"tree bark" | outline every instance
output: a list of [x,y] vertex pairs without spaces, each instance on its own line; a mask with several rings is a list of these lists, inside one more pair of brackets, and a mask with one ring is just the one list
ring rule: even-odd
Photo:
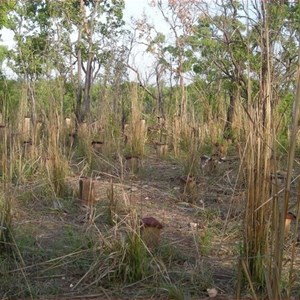
[[95,0],[95,5],[93,10],[89,24],[85,19],[84,22],[84,26],[86,33],[88,37],[88,59],[87,63],[85,80],[84,93],[83,103],[84,109],[83,117],[84,119],[89,117],[91,108],[90,94],[92,82],[93,80],[93,67],[92,65],[94,57],[93,46],[94,23],[96,13],[98,9],[99,1],[100,0],[96,1]]
[[228,140],[230,139],[232,140],[233,138],[232,125],[234,118],[235,107],[236,105],[237,93],[232,90],[234,89],[232,89],[229,96],[229,105],[227,109],[226,122],[224,128],[223,135],[224,139]]
[[[81,25],[78,29],[77,48],[77,85],[78,83],[76,94],[76,107],[75,111],[76,119],[76,126],[83,121],[82,110],[81,111],[82,97],[82,87],[81,83],[82,79],[82,56],[81,49],[82,31],[82,27]],[[81,15],[83,11],[83,4],[84,6],[83,0],[80,0],[80,11]]]
[[158,116],[163,117],[164,117],[164,109],[163,96],[162,85],[161,78],[162,70],[158,64],[155,69],[156,69],[156,78],[157,94],[157,98],[156,96],[157,102],[157,112]]

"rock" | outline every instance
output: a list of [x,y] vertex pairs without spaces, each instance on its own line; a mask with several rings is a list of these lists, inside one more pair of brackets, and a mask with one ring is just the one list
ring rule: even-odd
[[200,227],[201,226],[197,223],[191,222],[188,224],[188,228],[189,227],[192,229],[199,229]]
[[130,190],[131,192],[135,192],[138,191],[138,188],[134,186],[132,186]]

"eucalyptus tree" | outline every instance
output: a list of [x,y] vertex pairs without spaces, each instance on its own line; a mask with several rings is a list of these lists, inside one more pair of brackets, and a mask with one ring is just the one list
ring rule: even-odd
[[167,71],[170,70],[170,65],[168,61],[166,48],[168,44],[167,45],[166,37],[163,33],[159,32],[155,26],[150,23],[145,14],[143,18],[134,20],[134,29],[131,35],[131,41],[132,47],[131,51],[133,56],[133,51],[135,45],[141,45],[145,47],[145,52],[151,55],[154,60],[152,66],[152,71],[150,71],[148,78],[155,77],[155,82],[154,91],[150,88],[148,83],[143,80],[138,68],[134,66],[134,62],[128,62],[128,68],[132,70],[137,76],[137,79],[140,85],[145,91],[147,95],[155,101],[155,107],[154,109],[157,116],[165,117],[165,107],[163,89],[165,82]]
[[[193,34],[190,38],[189,41],[195,55],[194,59],[196,60],[193,66],[194,72],[200,76],[198,77],[210,87],[221,84],[223,92],[222,98],[229,97],[229,102],[224,130],[224,137],[232,139],[233,135],[231,126],[233,121],[235,107],[237,100],[240,95],[246,99],[247,97],[247,79],[245,75],[246,68],[246,62],[249,55],[246,39],[246,27],[240,17],[242,6],[238,1],[215,1],[214,11],[210,12],[203,6],[199,7],[201,14],[198,20],[198,24],[194,27]],[[213,103],[220,100],[214,99]]]
[[[241,97],[243,106],[247,108],[248,97],[256,99],[259,91],[261,71],[266,69],[266,59],[262,58],[263,48],[266,42],[262,37],[262,19],[259,4],[255,1],[217,0],[211,3],[213,8],[211,12],[203,3],[198,7],[201,14],[190,38],[190,44],[193,50],[196,61],[193,65],[194,72],[210,86],[217,82],[221,82],[225,96],[229,101],[224,129],[224,138],[233,138],[232,125],[236,103]],[[297,33],[294,20],[297,9],[297,4],[287,3],[277,2],[267,3],[269,19],[270,41],[272,56],[272,74],[274,89],[277,93],[273,104],[279,104],[281,98],[291,99],[286,97],[291,88],[297,59]],[[285,113],[287,103],[281,108]],[[249,79],[251,83],[251,91],[248,88]],[[249,91],[253,96],[248,95]]]
[[[91,87],[93,83],[107,59],[111,54],[111,45],[115,45],[122,32],[121,28],[124,23],[122,19],[123,15],[124,1],[122,0],[112,1],[108,0],[104,1],[88,1],[90,0],[82,1],[68,0],[66,1],[53,3],[53,12],[56,12],[59,20],[59,26],[61,41],[65,40],[67,42],[61,45],[68,54],[70,58],[69,72],[73,82],[76,87],[76,108],[75,110],[77,121],[81,122],[88,118],[91,110]],[[78,36],[74,42],[72,39],[72,34]],[[76,74],[74,75],[73,65],[76,66]]]
[[37,0],[31,1],[22,0],[17,3],[15,10],[11,15],[11,27],[14,31],[18,49],[12,55],[15,72],[27,80],[29,89],[33,115],[35,115],[35,100],[32,86],[33,82],[43,77],[48,78],[55,76],[60,76],[64,82],[72,82],[75,90],[74,95],[74,105],[77,122],[81,122],[88,118],[91,110],[91,87],[95,79],[101,70],[112,50],[111,45],[116,45],[121,32],[124,3],[124,0],[108,0],[102,1],[82,0],[78,1],[74,0],[58,1]]
[[47,59],[49,56],[49,43],[52,32],[51,29],[51,24],[48,7],[48,2],[42,1],[31,1],[21,0],[16,2],[14,9],[9,15],[9,27],[14,33],[14,37],[16,41],[16,49],[10,51],[11,66],[16,74],[22,79],[26,89],[26,97],[29,102],[29,110],[33,124],[35,124],[37,116],[36,107],[35,83],[49,71],[47,68]]
[[16,1],[14,0],[3,0],[2,2],[1,0],[0,13],[0,29],[1,29],[8,26],[9,20],[8,15],[11,10],[13,10],[16,4]]
[[[156,91],[154,97],[156,101],[156,110],[157,116],[165,118],[165,104],[163,90],[165,83],[165,78],[167,71],[170,67],[166,53],[166,39],[165,35],[155,30],[155,36],[152,38],[150,40],[146,51],[150,53],[155,57],[155,61],[153,65],[153,71],[155,78],[156,87]],[[172,86],[169,87],[172,88]]]
[[193,27],[196,23],[199,11],[198,8],[202,1],[200,0],[187,0],[187,1],[171,0],[167,1],[157,0],[150,1],[151,5],[158,8],[164,20],[169,27],[172,37],[168,42],[169,44],[164,47],[164,56],[168,57],[168,55],[172,58],[171,61],[164,61],[165,65],[172,69],[171,72],[174,76],[180,89],[180,101],[177,113],[180,117],[181,121],[186,121],[187,113],[187,100],[185,86],[186,85],[185,74],[189,68],[190,56],[191,52],[188,48],[188,40],[192,33]]

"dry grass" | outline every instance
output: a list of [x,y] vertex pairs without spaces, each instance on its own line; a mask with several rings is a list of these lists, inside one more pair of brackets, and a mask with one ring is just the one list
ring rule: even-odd
[[[252,231],[253,217],[261,217],[261,210],[256,210],[262,203],[265,214],[270,210],[264,204],[269,195],[270,184],[263,181],[270,172],[274,172],[264,154],[269,151],[265,140],[260,138],[259,129],[249,122],[243,130],[249,133],[246,148],[240,147],[241,161],[233,144],[225,152],[218,128],[213,138],[205,144],[206,135],[198,130],[200,123],[180,128],[180,122],[171,130],[172,118],[167,117],[160,129],[164,131],[164,142],[168,141],[169,150],[161,157],[155,154],[155,148],[147,141],[145,128],[141,125],[142,110],[135,90],[133,90],[132,105],[133,110],[129,125],[136,130],[129,130],[126,150],[115,124],[111,124],[103,131],[100,125],[87,124],[77,132],[77,141],[72,145],[64,141],[70,136],[57,110],[45,118],[45,125],[41,129],[41,138],[34,143],[36,150],[30,158],[22,155],[22,141],[7,140],[11,164],[4,160],[9,180],[14,182],[15,199],[7,198],[11,211],[5,214],[13,229],[13,255],[3,254],[0,272],[6,276],[1,279],[1,296],[18,299],[25,297],[42,298],[53,296],[69,298],[93,296],[111,298],[145,298],[200,299],[207,297],[207,288],[216,287],[221,297],[233,297],[239,276],[237,262],[246,275],[252,276],[247,258],[252,259],[252,253],[249,248],[245,259],[245,247],[242,242],[245,198],[248,204],[246,219],[250,227],[245,227],[247,240],[269,237],[268,229],[257,226],[258,233]],[[152,215],[164,224],[158,246],[149,249],[140,232],[140,218]],[[93,179],[96,202],[86,207],[79,201],[78,180],[82,174]],[[212,171],[202,174],[200,167],[200,154],[221,155],[226,152],[228,157],[221,163],[217,161]],[[245,281],[241,283],[241,294],[254,293],[256,286],[246,286]],[[92,147],[92,142],[97,136],[104,144],[100,151]],[[126,152],[137,155],[138,163],[125,161]],[[187,186],[187,180],[181,192],[181,178],[193,178],[193,186]],[[299,263],[295,258],[299,248],[294,246],[292,254],[294,263]],[[289,260],[289,254],[284,250],[283,262]],[[293,287],[299,286],[297,277],[293,277]],[[257,168],[261,168],[259,180],[255,177]],[[254,189],[245,190],[245,179],[247,186]],[[268,218],[261,218],[262,222],[269,222]],[[158,130],[157,141],[162,134]],[[284,266],[284,277],[288,273]],[[262,190],[266,194],[259,197]],[[290,292],[295,295],[296,288]]]
[[[121,117],[111,112],[108,95],[103,96],[103,107],[97,109],[97,120],[75,125],[73,118],[68,126],[63,115],[63,92],[46,91],[53,105],[40,111],[44,124],[34,127],[25,118],[28,108],[24,94],[17,118],[1,131],[1,153],[3,193],[0,198],[0,243],[12,245],[9,251],[0,252],[0,294],[3,299],[42,298],[74,298],[78,297],[116,299],[204,299],[208,297],[207,289],[216,288],[221,299],[252,294],[253,299],[265,294],[274,299],[285,289],[288,295],[299,296],[300,281],[297,269],[299,265],[297,241],[299,220],[292,226],[292,240],[283,238],[281,219],[287,207],[299,215],[299,193],[290,182],[294,155],[292,146],[289,155],[289,168],[285,187],[280,185],[278,177],[278,165],[286,162],[277,160],[278,147],[274,130],[275,114],[271,106],[271,83],[268,72],[259,99],[249,98],[246,108],[239,99],[233,129],[237,144],[222,139],[225,116],[224,107],[220,107],[219,115],[215,118],[211,107],[207,107],[207,118],[197,120],[193,107],[187,107],[186,116],[170,114],[156,120],[153,133],[146,128],[151,117],[144,115],[143,94],[137,85],[131,85],[128,119],[122,137]],[[140,219],[152,215],[165,225],[154,248],[150,246],[141,233]],[[201,170],[200,158],[202,154],[212,157],[208,170]],[[81,175],[91,179],[85,189],[80,192],[78,182]],[[93,196],[87,196],[85,206],[80,200],[85,192],[89,194],[93,185]],[[286,191],[285,206],[281,206],[282,190]],[[204,107],[208,102],[202,98]]]
[[[155,157],[153,148],[153,156],[146,157],[141,171],[134,177],[125,173],[123,178],[98,171],[99,178],[95,181],[95,194],[96,202],[92,215],[86,220],[87,212],[76,197],[65,197],[57,198],[47,180],[23,183],[19,188],[14,214],[15,241],[17,252],[14,258],[3,258],[4,263],[1,270],[6,276],[1,285],[10,298],[19,298],[31,296],[37,298],[52,296],[71,298],[81,295],[124,299],[129,298],[144,299],[149,298],[202,299],[207,297],[206,289],[216,287],[221,295],[234,296],[237,276],[236,268],[242,246],[243,195],[244,191],[243,183],[239,178],[239,161],[230,157],[226,163],[218,166],[217,172],[210,176],[201,176],[197,178],[197,196],[193,205],[180,201],[179,189],[182,172],[181,163]],[[149,250],[140,235],[139,220],[145,216],[154,216],[164,224],[159,247]],[[67,176],[64,182],[75,191],[78,189],[78,177]],[[18,279],[18,288],[15,284],[13,277]]]

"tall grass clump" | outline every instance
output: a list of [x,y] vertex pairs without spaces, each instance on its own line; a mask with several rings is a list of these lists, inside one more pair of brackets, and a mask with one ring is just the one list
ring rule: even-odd
[[86,282],[90,285],[98,285],[111,287],[111,283],[119,284],[130,283],[134,283],[149,277],[152,278],[159,273],[159,264],[151,254],[145,245],[141,237],[140,230],[140,224],[139,219],[136,213],[132,211],[119,222],[115,224],[111,231],[103,232],[98,228],[100,245],[95,246],[94,260],[89,270],[82,278],[78,284],[82,282]]
[[185,175],[191,175],[195,176],[198,175],[199,171],[199,166],[198,166],[200,154],[201,144],[201,142],[199,134],[199,129],[196,124],[194,126],[190,126],[186,128],[185,135],[185,146],[184,153],[182,150],[184,157],[184,171]]
[[139,220],[135,214],[132,214],[128,221],[126,239],[125,237],[124,243],[121,244],[120,253],[122,256],[118,272],[118,276],[124,280],[124,282],[134,282],[142,279],[149,275],[150,262],[150,258],[147,252],[146,247],[141,238],[140,231],[140,225]]
[[[245,108],[248,118],[244,125],[245,139],[244,159],[246,183],[246,203],[244,225],[244,243],[240,266],[248,282],[254,298],[259,298],[263,295],[267,295],[269,299],[281,299],[283,295],[282,286],[283,257],[285,236],[284,229],[284,222],[289,203],[291,175],[294,156],[295,142],[295,136],[297,121],[294,120],[294,127],[291,139],[289,153],[288,173],[286,183],[284,206],[280,201],[275,177],[275,186],[271,180],[271,174],[276,174],[277,166],[277,150],[276,137],[278,120],[275,118],[276,114],[274,102],[275,93],[272,88],[272,66],[271,49],[269,38],[269,23],[267,6],[265,2],[261,2],[262,23],[261,30],[261,42],[262,48],[260,78],[260,90],[257,97],[253,97],[251,82],[248,79],[248,104]],[[300,93],[298,84],[294,118],[298,120],[298,104]]]
[[296,233],[294,236],[290,264],[288,280],[287,294],[282,296],[282,285],[283,269],[284,265],[283,258],[286,234],[285,236],[285,220],[288,212],[291,194],[291,183],[292,179],[294,162],[297,139],[298,128],[300,112],[300,46],[298,52],[298,63],[297,70],[296,91],[293,109],[293,114],[290,139],[289,142],[288,161],[283,204],[278,207],[277,221],[277,231],[275,235],[275,243],[277,251],[274,254],[274,263],[273,268],[275,276],[273,289],[274,293],[272,296],[279,298],[281,296],[290,297],[291,290],[294,283],[295,273],[294,267],[295,261],[295,248],[298,237],[297,231],[299,222],[299,211],[300,207],[299,200],[299,196],[300,184],[298,179],[297,198],[297,208]]
[[58,118],[58,114],[55,110],[52,112],[50,112],[49,118],[46,120],[48,132],[47,147],[47,153],[45,158],[46,164],[47,177],[52,190],[56,197],[64,197],[68,192],[68,188],[66,182],[66,177],[69,173],[69,165],[67,160],[65,156],[63,155],[62,146],[60,142],[60,136],[63,131],[59,116]]
[[127,130],[127,144],[126,148],[127,154],[138,156],[143,156],[144,154],[146,138],[146,124],[142,114],[142,105],[139,99],[138,87],[136,84],[131,87],[130,96],[131,94],[131,115],[130,120],[128,125],[129,127]]
[[11,164],[9,163],[11,158],[9,155],[8,142],[8,129],[4,122],[0,133],[0,144],[1,172],[0,177],[1,175],[0,183],[1,187],[0,198],[0,250],[6,250],[11,248],[12,240],[12,205],[11,203],[12,199],[12,191],[8,189],[10,188],[11,170]]
[[[270,58],[268,54],[269,48],[269,44],[263,49],[261,65],[260,92],[258,98],[252,98],[251,84],[249,79],[248,86],[248,100],[247,113],[249,117],[244,129],[246,134],[245,159],[244,162],[246,171],[246,183],[247,187],[244,232],[244,251],[241,264],[249,284],[256,298],[256,291],[265,292],[266,285],[270,286],[269,276],[267,276],[268,269],[267,268],[270,264],[270,241],[269,228],[271,212],[271,205],[268,201],[270,194],[270,160],[272,153],[273,144],[271,97],[271,81]],[[266,19],[261,32],[263,41],[268,40],[268,33],[266,30]],[[263,3],[262,10],[265,10]]]
[[5,183],[1,183],[3,189],[0,195],[0,250],[6,250],[11,248],[12,242],[13,241],[12,236],[12,222],[11,201],[11,196],[8,195],[10,194],[5,192],[6,190]]
[[86,122],[82,122],[82,123],[77,124],[77,129],[74,138],[74,143],[71,148],[70,150],[71,152],[74,156],[75,160],[79,161],[84,162],[84,165],[88,168],[87,173],[91,173],[94,167],[94,159],[92,151],[91,141],[92,139],[90,131]]

